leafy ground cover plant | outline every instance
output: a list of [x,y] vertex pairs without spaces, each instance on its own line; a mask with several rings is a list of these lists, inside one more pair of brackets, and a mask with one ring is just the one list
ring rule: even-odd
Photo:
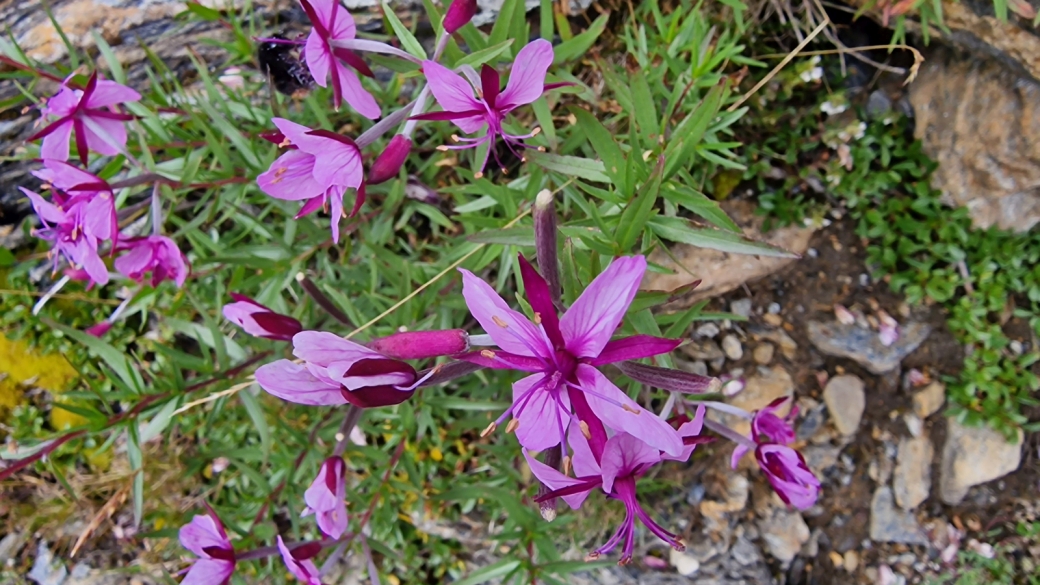
[[[607,27],[605,14],[579,34],[544,1],[534,42],[520,1],[508,1],[488,33],[471,25],[475,2],[424,5],[435,37],[426,45],[385,5],[386,35],[360,35],[347,9],[336,0],[300,0],[310,28],[300,39],[270,32],[247,11],[221,13],[190,4],[193,16],[223,20],[234,37],[228,65],[244,65],[258,46],[276,53],[292,82],[271,84],[286,91],[318,86],[300,98],[269,91],[275,67],[215,69],[196,61],[199,83],[188,89],[154,57],[147,87],[133,88],[103,39],[96,39],[107,68],[88,56],[68,69],[43,67],[12,47],[5,61],[42,116],[23,158],[37,160],[41,187],[25,186],[40,224],[25,223],[40,247],[13,259],[7,282],[41,298],[35,305],[7,303],[4,321],[45,347],[69,349],[82,370],[81,386],[46,406],[76,415],[71,429],[42,429],[38,405],[21,409],[3,452],[2,483],[32,472],[63,487],[67,501],[79,500],[81,466],[114,472],[96,495],[132,503],[123,539],[148,538],[159,556],[185,558],[166,567],[189,584],[292,577],[318,584],[346,553],[363,559],[372,580],[440,582],[463,575],[465,548],[427,536],[440,519],[476,515],[500,544],[489,564],[458,581],[553,581],[589,565],[565,557],[558,545],[574,517],[556,512],[558,498],[577,509],[593,493],[621,504],[625,516],[607,538],[570,534],[590,560],[630,561],[636,536],[648,533],[681,550],[685,539],[654,519],[638,499],[639,484],[659,465],[688,460],[696,445],[723,437],[738,444],[733,463],[750,451],[783,501],[800,508],[813,505],[820,486],[790,444],[794,436],[777,403],[752,414],[720,402],[718,380],[673,370],[668,356],[701,308],[663,315],[654,308],[684,291],[638,292],[650,251],[678,241],[738,253],[787,254],[744,237],[713,201],[697,190],[718,166],[739,170],[730,128],[742,116],[726,68],[751,64],[730,28],[720,29],[686,2],[667,16],[652,2],[627,23],[620,42],[640,67],[577,63]],[[704,417],[710,408],[752,420],[749,437]],[[44,526],[57,507],[14,514],[24,524]],[[34,270],[43,254],[53,258],[53,278]],[[608,89],[600,94],[586,81],[597,76]],[[57,86],[50,95],[38,95],[43,79]],[[391,73],[376,83],[370,63]]]

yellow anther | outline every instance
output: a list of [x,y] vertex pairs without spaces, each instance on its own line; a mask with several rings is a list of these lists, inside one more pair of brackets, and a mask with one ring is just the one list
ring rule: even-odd
[[507,328],[508,324],[498,316],[492,316],[492,319],[494,323],[498,326],[503,328]]
[[474,174],[474,178],[479,180],[479,179],[483,178],[484,174],[483,172],[479,171]]
[[449,150],[449,147],[445,145],[440,145],[436,147],[436,150],[443,152],[445,152]]
[[539,325],[543,322],[542,321],[540,314],[541,313],[535,312],[533,317],[533,321],[535,325]]
[[571,456],[564,456],[562,460],[562,466],[564,475],[569,475],[571,468]]
[[638,415],[642,412],[626,404],[622,404],[622,408],[627,411],[634,414]]
[[276,146],[283,147],[287,147],[291,145],[292,144],[289,138],[284,136],[283,140]]
[[513,418],[507,425],[506,430],[505,428],[506,433],[510,433],[514,432],[519,427],[520,423],[518,418]]
[[497,356],[496,355],[493,351],[489,350],[482,350],[480,353],[481,356],[488,359],[493,359]]
[[584,421],[579,421],[579,427],[582,434],[587,440],[591,440],[591,435],[590,430],[588,424]]
[[491,422],[481,433],[480,436],[483,438],[494,432],[497,428],[497,424],[495,422]]

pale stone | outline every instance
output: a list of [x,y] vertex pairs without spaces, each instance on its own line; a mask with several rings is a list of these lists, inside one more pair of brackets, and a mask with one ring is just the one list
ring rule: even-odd
[[884,485],[876,490],[871,502],[870,529],[870,537],[873,541],[912,544],[925,544],[929,541],[912,514],[897,508],[891,489]]
[[671,549],[669,553],[669,560],[671,565],[675,567],[677,572],[683,576],[692,576],[700,569],[700,562],[691,555]]
[[752,354],[755,362],[762,365],[767,365],[772,361],[775,351],[775,347],[770,343],[761,343],[755,347]]
[[915,414],[922,420],[935,413],[941,408],[945,401],[945,386],[940,382],[936,381],[931,383],[923,389],[915,393],[913,397],[913,409]]
[[946,442],[943,449],[940,476],[940,495],[944,503],[952,505],[959,503],[967,493],[969,488],[1001,477],[1018,469],[1021,462],[1023,435],[1019,430],[1015,441],[1009,443],[1004,435],[986,426],[966,427],[954,418],[948,418]]
[[858,430],[865,407],[864,381],[853,375],[842,375],[830,379],[824,390],[823,397],[835,426],[842,435],[852,435]]
[[810,531],[802,516],[799,512],[776,509],[771,517],[758,523],[760,534],[768,552],[775,558],[783,563],[790,562],[797,555],[801,548],[810,538]]
[[[728,400],[729,404],[743,409],[750,412],[763,408],[778,398],[793,396],[794,390],[794,381],[783,367],[778,365],[771,368],[758,368],[757,372],[747,378],[745,389]],[[750,433],[750,422],[744,418],[719,413],[711,408],[708,415],[716,420],[728,425],[737,432],[746,435]],[[786,416],[790,408],[789,402],[778,412],[778,416]]]
[[722,341],[722,349],[728,359],[735,361],[740,360],[743,356],[743,348],[741,343],[735,335],[730,334],[725,336]]
[[896,502],[900,507],[911,511],[927,499],[931,486],[931,465],[934,455],[934,449],[930,440],[925,435],[917,438],[905,439],[900,442],[899,447],[896,466],[894,471],[893,490]]

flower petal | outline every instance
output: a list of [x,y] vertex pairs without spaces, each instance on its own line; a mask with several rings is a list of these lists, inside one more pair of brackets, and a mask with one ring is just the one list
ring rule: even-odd
[[597,357],[593,358],[589,361],[590,365],[599,366],[622,361],[640,359],[670,352],[682,343],[683,339],[670,339],[646,335],[637,335],[609,341]]
[[63,223],[68,220],[67,214],[56,206],[46,200],[38,194],[23,187],[18,188],[29,198],[33,208],[37,214],[45,223],[52,224],[58,224]]
[[204,550],[211,547],[227,549],[232,549],[231,544],[220,531],[216,521],[210,515],[197,515],[188,523],[181,527],[178,534],[181,545],[201,558],[206,558],[210,556]]
[[560,330],[558,317],[547,282],[520,253],[518,258],[526,295],[533,311],[540,317],[546,333],[555,348],[562,349],[565,344]]
[[315,163],[313,169],[314,180],[320,185],[356,188],[360,185],[363,178],[361,155],[356,146],[321,137],[322,143],[322,152],[316,155]]
[[313,174],[316,158],[312,155],[301,150],[296,149],[285,152],[273,162],[269,169],[257,177],[257,183],[261,190],[268,195],[283,200],[300,200],[312,198],[321,194],[324,190],[323,186],[314,179]]
[[492,287],[469,271],[464,269],[459,269],[463,276],[463,295],[470,312],[496,344],[505,351],[524,356],[549,359],[552,354],[543,335],[524,315],[511,309]]
[[123,121],[87,115],[82,117],[84,123],[86,143],[89,149],[104,155],[113,156],[124,152],[127,139],[126,129]]
[[581,432],[577,425],[572,425],[568,432],[568,442],[571,447],[572,453],[572,464],[574,473],[577,477],[596,476],[601,476],[601,468],[592,451],[589,442]]
[[547,71],[554,58],[552,45],[548,40],[538,39],[528,44],[518,52],[505,90],[497,98],[497,108],[501,111],[507,111],[516,107],[533,102],[541,96],[544,90],[544,84]]
[[337,70],[337,79],[343,99],[357,112],[368,119],[378,119],[381,115],[381,110],[373,95],[364,89],[357,75],[342,62],[338,59],[333,59],[333,65]]
[[[239,326],[248,334],[259,337],[267,335],[267,330],[260,326],[256,321],[252,314],[258,313],[269,312],[269,310],[256,304],[243,301],[230,303],[223,306],[222,312],[225,318]],[[117,268],[119,268],[117,259]]]
[[650,446],[643,441],[627,433],[622,432],[610,438],[605,445],[601,463],[603,483],[602,487],[605,493],[609,494],[612,490],[615,479],[619,477],[629,477],[644,468],[659,463],[661,459],[660,451]]
[[316,84],[323,88],[327,86],[327,79],[330,68],[334,59],[327,45],[316,28],[313,27],[305,43],[304,54],[305,62]]
[[[584,483],[583,481],[572,478],[565,475],[559,471],[537,460],[524,449],[524,456],[532,472],[538,480],[551,490],[557,490]],[[578,509],[591,492],[591,489],[587,491],[562,497],[567,504],[573,509]]]
[[220,585],[226,582],[235,570],[235,564],[233,561],[201,558],[195,561],[182,581],[180,585]]
[[56,126],[52,132],[43,138],[40,151],[41,158],[63,161],[68,160],[69,156],[69,144],[73,127],[73,123],[70,118],[64,122]]
[[561,318],[560,325],[567,351],[579,358],[595,358],[600,354],[622,321],[624,315],[635,296],[646,268],[646,261],[643,255],[617,258],[598,276],[591,283]]
[[[426,75],[431,91],[441,108],[446,111],[457,112],[479,111],[486,112],[486,108],[484,104],[473,97],[474,93],[472,87],[464,78],[443,66],[432,61],[423,61],[423,70]],[[463,132],[470,133],[475,132],[485,125],[486,121],[483,116],[453,120]]]
[[[591,408],[604,424],[619,432],[625,432],[674,457],[682,453],[683,447],[682,440],[676,431],[658,416],[638,405],[593,367],[585,364],[579,364],[576,372],[578,380]],[[619,407],[615,403],[623,404],[626,408]]]
[[153,259],[153,250],[146,240],[140,240],[133,245],[129,250],[115,259],[114,266],[118,272],[131,279],[140,281],[142,275],[150,269]]
[[255,375],[257,382],[265,391],[284,400],[300,404],[315,406],[329,406],[342,405],[347,403],[342,394],[338,385],[329,384],[318,379],[303,365],[296,364],[289,360],[279,360],[256,369]]
[[[530,450],[539,451],[560,445],[561,439],[561,428],[565,433],[570,421],[569,415],[561,411],[551,392],[546,386],[547,376],[543,374],[534,374],[513,383],[513,399],[515,407],[514,416],[520,421],[515,433],[521,445]],[[542,386],[531,391],[537,385]],[[530,390],[531,394],[524,398]]]
[[87,108],[99,108],[106,107],[127,102],[135,102],[141,100],[141,95],[133,89],[117,82],[109,80],[101,80],[99,79],[94,90],[88,98],[86,105]]
[[320,331],[303,331],[293,336],[294,352],[295,356],[314,364],[325,367],[334,362],[355,362],[362,359],[382,358],[382,355],[364,346],[343,338],[333,333]]

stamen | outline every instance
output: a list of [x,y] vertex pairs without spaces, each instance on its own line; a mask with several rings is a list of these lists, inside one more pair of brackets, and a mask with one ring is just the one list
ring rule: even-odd
[[587,440],[591,440],[591,434],[589,426],[585,421],[579,421],[579,427],[582,434]]
[[642,412],[634,408],[627,404],[622,403],[622,408],[628,412],[638,415]]
[[542,323],[542,319],[539,312],[535,312],[533,317],[533,321],[535,325],[541,325]]
[[488,359],[495,359],[496,355],[494,351],[488,350],[482,350],[480,353],[481,356]]
[[585,562],[593,562],[599,559],[600,555],[598,552],[592,552],[588,554],[587,554],[585,558]]
[[483,178],[484,174],[482,171],[479,171],[474,174],[474,178],[479,180],[479,179]]
[[445,145],[440,145],[436,147],[436,150],[443,152],[445,152],[449,150],[449,147]]
[[562,467],[564,475],[570,475],[571,465],[571,456],[564,456],[562,460]]
[[491,422],[480,434],[481,438],[485,438],[492,433],[497,429],[497,425],[495,422]]
[[534,137],[540,134],[542,130],[541,127],[535,127],[529,136]]
[[450,137],[453,142],[460,142],[460,137],[456,134],[452,134]]
[[512,433],[519,427],[520,423],[519,418],[513,418],[507,425],[505,431],[507,433]]
[[287,147],[291,145],[291,140],[287,137],[286,137],[276,146],[283,147]]
[[508,324],[503,320],[497,316],[492,316],[492,319],[495,324],[500,327],[504,328],[508,328]]

